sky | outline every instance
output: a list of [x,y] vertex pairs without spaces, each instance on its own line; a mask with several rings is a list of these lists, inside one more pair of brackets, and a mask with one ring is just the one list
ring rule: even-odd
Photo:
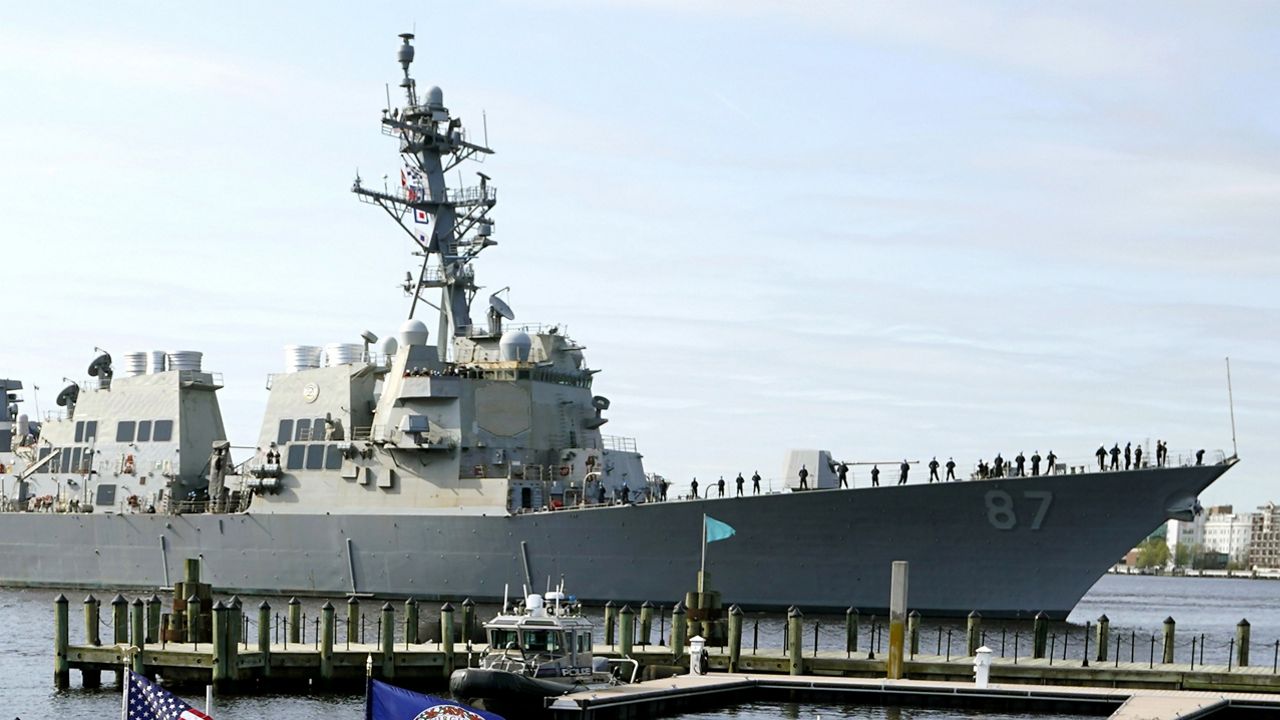
[[518,321],[558,323],[585,347],[597,391],[612,401],[605,432],[636,438],[647,467],[684,486],[755,471],[778,484],[788,448],[821,448],[853,463],[954,458],[963,470],[994,456],[1053,452],[1075,465],[1088,463],[1099,444],[1168,442],[1172,455],[1233,450],[1226,361],[1230,363],[1240,464],[1201,497],[1247,509],[1280,497],[1273,480],[1280,455],[1280,107],[1280,5],[1261,3],[764,2],[757,0],[550,0],[518,3],[120,3],[75,8],[33,2],[6,11],[0,34],[0,225],[9,298],[0,374],[26,383],[24,411],[48,412],[64,378],[81,381],[95,350],[203,350],[205,369],[223,373],[222,408],[233,443],[256,444],[269,374],[283,370],[283,345],[358,341],[361,330],[391,335],[408,312],[398,281],[416,264],[399,229],[348,191],[356,173],[373,186],[400,167],[394,140],[380,134],[379,114],[399,80],[397,33],[415,31],[419,86],[441,85],[449,109],[498,152],[480,167],[498,188],[495,246],[476,265],[481,285],[508,286]]

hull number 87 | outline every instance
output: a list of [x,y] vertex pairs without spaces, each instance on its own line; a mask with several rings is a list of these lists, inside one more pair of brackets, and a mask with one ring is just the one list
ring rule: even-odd
[[988,522],[997,530],[1013,530],[1021,524],[1033,531],[1040,529],[1052,503],[1053,495],[1051,491],[1023,491],[1016,503],[1013,495],[1003,490],[989,490],[984,496]]

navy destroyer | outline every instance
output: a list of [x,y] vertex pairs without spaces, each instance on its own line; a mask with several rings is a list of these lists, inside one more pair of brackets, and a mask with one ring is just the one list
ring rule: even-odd
[[[889,487],[838,489],[829,452],[791,451],[783,492],[723,500],[665,500],[665,481],[646,474],[635,441],[601,434],[611,403],[594,389],[595,374],[578,344],[556,325],[519,325],[503,293],[482,294],[474,273],[479,255],[494,244],[496,189],[482,173],[471,187],[447,187],[445,173],[492,151],[473,140],[435,86],[421,95],[411,73],[412,35],[399,46],[404,105],[382,110],[381,131],[398,143],[403,165],[399,187],[370,188],[357,177],[352,192],[383,211],[416,243],[422,266],[403,281],[411,308],[394,337],[285,349],[286,371],[270,376],[264,420],[255,450],[233,459],[216,398],[223,380],[205,369],[199,352],[100,353],[88,368],[89,382],[69,385],[57,397],[62,414],[42,421],[20,413],[20,381],[3,381],[10,411],[0,421],[0,582],[10,586],[169,587],[183,558],[200,556],[208,581],[226,591],[381,595],[498,600],[513,577],[534,588],[546,577],[570,576],[583,601],[673,602],[694,586],[700,560],[699,536],[705,513],[734,527],[737,536],[710,549],[712,584],[728,600],[753,608],[876,609],[887,605],[890,561],[911,561],[912,607],[930,615],[1068,613],[1100,575],[1161,522],[1199,513],[1198,495],[1237,461],[1218,454],[1208,465],[1138,468],[1124,472],[1079,472]],[[808,489],[798,488],[799,466],[809,468]],[[421,320],[429,307],[435,314],[434,329]]]

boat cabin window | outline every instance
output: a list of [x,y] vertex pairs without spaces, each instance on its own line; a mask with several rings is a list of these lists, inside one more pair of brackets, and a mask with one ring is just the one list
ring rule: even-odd
[[148,420],[138,422],[136,440],[139,442],[148,442],[151,440],[152,428],[152,422]]
[[71,463],[68,469],[72,472],[81,472],[81,468],[82,448],[77,447],[72,450]]
[[310,438],[312,440],[322,440],[326,439],[325,421],[321,418],[318,418],[314,420]]
[[577,639],[577,651],[580,653],[589,653],[592,649],[591,633],[589,632],[578,634]]
[[562,645],[561,632],[544,630],[525,630],[523,647],[526,652],[559,652],[563,649]]
[[284,445],[291,441],[293,432],[294,423],[292,419],[281,419],[279,425],[277,440],[277,445]]
[[152,441],[157,442],[168,442],[172,440],[173,420],[156,420],[153,426],[152,437]]
[[135,421],[120,421],[117,425],[117,433],[116,442],[127,443],[134,441],[136,425]]
[[83,434],[84,428],[84,421],[79,421],[81,422],[76,422],[74,432],[74,442],[80,443],[84,440]]
[[495,649],[518,648],[518,631],[511,629],[496,628],[489,631],[490,647]]

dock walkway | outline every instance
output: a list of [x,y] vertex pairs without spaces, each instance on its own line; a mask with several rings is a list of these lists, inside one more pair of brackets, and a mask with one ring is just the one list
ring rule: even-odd
[[1011,710],[1088,710],[1102,715],[1111,708],[1110,720],[1194,720],[1230,706],[1280,713],[1280,697],[1255,694],[1104,688],[1052,685],[1037,686],[994,684],[982,689],[969,682],[801,676],[771,676],[719,673],[703,676],[686,675],[559,697],[550,706],[555,720],[622,720],[758,700],[833,701],[853,703],[975,707]]

